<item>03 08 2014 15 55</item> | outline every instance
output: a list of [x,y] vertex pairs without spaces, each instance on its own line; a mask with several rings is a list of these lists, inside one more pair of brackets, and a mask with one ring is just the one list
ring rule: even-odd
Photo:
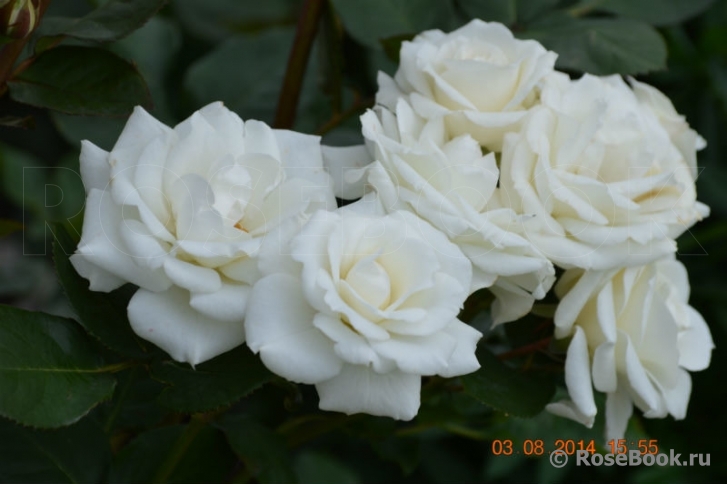
[[[545,439],[526,439],[519,444],[510,439],[494,439],[489,446],[493,455],[504,456],[516,455],[539,456],[557,451],[561,451],[568,455],[573,455],[578,451],[583,450],[592,454],[596,452],[595,440],[556,439],[547,445]],[[634,441],[628,441],[623,439],[608,441],[605,448],[613,454],[628,453],[629,450],[636,449],[642,454],[657,454],[659,449],[657,439],[642,439]]]

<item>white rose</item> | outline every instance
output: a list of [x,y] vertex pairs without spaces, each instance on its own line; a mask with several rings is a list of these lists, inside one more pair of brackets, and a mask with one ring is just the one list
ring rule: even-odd
[[[352,169],[345,175],[350,179],[360,178],[373,186],[386,211],[401,210],[411,211],[423,219],[425,228],[431,224],[445,234],[474,264],[470,293],[487,286],[497,297],[492,309],[495,323],[511,321],[524,315],[531,309],[534,299],[543,298],[555,280],[553,266],[526,238],[514,231],[521,227],[512,209],[499,207],[495,193],[499,174],[494,153],[483,155],[479,143],[468,135],[448,138],[442,117],[427,120],[418,116],[404,99],[399,98],[395,113],[381,107],[363,114],[361,121],[370,156],[377,161],[361,169]],[[339,152],[338,164],[358,165],[356,160],[348,160],[344,152]]]
[[207,106],[171,130],[140,108],[136,108],[110,154],[85,140],[82,145],[81,172],[88,195],[81,242],[71,260],[77,271],[90,281],[91,290],[110,291],[128,282],[140,286],[127,307],[133,331],[167,351],[175,360],[197,364],[242,344],[245,337],[243,319],[251,286],[259,277],[256,260],[262,238],[282,224],[299,222],[303,214],[326,206],[335,207],[329,176],[323,170],[318,137],[273,130],[260,121],[244,121],[218,103]]
[[694,223],[710,213],[708,207],[696,201],[693,169],[650,109],[645,109],[628,86],[617,76],[601,78],[586,75],[574,82],[564,76],[549,76],[541,96],[542,105],[532,110],[520,133],[507,135],[502,155],[500,184],[505,200],[516,212],[534,216],[527,224],[528,237],[552,261],[566,268],[575,267],[599,270],[646,263],[676,250],[674,239]]
[[467,296],[471,277],[471,265],[459,250],[434,228],[423,229],[412,213],[396,212],[387,216],[370,214],[372,206],[375,213],[382,213],[375,200],[368,197],[337,212],[317,212],[299,233],[292,236],[289,262],[284,263],[280,257],[261,257],[260,266],[265,276],[254,285],[246,318],[247,343],[271,371],[291,381],[317,385],[321,409],[339,411],[351,414],[360,412],[406,420],[413,418],[419,409],[421,375],[457,376],[471,372],[480,367],[474,353],[480,333],[456,318]]
[[685,118],[677,112],[669,98],[652,86],[630,79],[630,83],[637,98],[642,105],[653,112],[657,117],[660,123],[667,132],[674,145],[680,150],[692,173],[693,178],[697,178],[696,152],[706,147],[706,140],[690,128]]
[[547,410],[591,426],[597,414],[592,387],[606,394],[606,440],[622,438],[635,405],[649,418],[661,418],[669,414],[678,420],[685,417],[691,390],[691,379],[688,372],[702,370],[708,366],[714,345],[708,327],[700,314],[688,305],[689,285],[686,269],[679,261],[668,258],[643,266],[602,272],[573,269],[566,272],[556,285],[555,292],[561,299],[555,315],[556,338],[572,336],[565,363],[566,381],[571,400],[550,404]]
[[528,109],[537,101],[536,85],[552,71],[557,55],[533,40],[517,40],[503,24],[473,20],[466,25],[448,34],[438,30],[422,32],[411,41],[401,44],[400,65],[393,79],[383,73],[379,74],[379,89],[376,101],[394,110],[398,98],[405,95],[419,114],[427,118],[445,116],[448,128],[453,136],[468,133],[489,150],[499,151],[506,132],[515,130]]

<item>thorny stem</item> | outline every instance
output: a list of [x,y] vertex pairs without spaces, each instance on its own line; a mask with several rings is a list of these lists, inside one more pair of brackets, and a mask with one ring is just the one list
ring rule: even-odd
[[323,8],[324,0],[305,0],[300,15],[292,48],[290,54],[281,91],[279,96],[274,125],[277,129],[289,129],[293,127],[304,76],[313,42],[315,38],[319,21]]

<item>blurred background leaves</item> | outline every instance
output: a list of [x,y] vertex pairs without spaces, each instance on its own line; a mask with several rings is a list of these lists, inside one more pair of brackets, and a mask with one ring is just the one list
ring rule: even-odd
[[[77,166],[81,139],[110,150],[134,105],[143,105],[157,118],[172,126],[208,102],[220,100],[242,117],[275,123],[299,16],[313,2],[298,0],[44,0],[36,3],[43,18],[32,37],[0,38],[0,300],[0,336],[0,482],[277,482],[322,483],[405,482],[420,483],[482,482],[713,482],[727,473],[727,464],[718,458],[727,426],[725,384],[727,331],[727,243],[727,31],[727,0],[333,0],[321,2],[311,53],[303,76],[292,81],[300,86],[300,94],[292,127],[304,132],[322,135],[325,143],[347,145],[362,142],[357,117],[373,104],[378,70],[394,74],[400,43],[429,28],[452,30],[474,18],[505,23],[518,37],[536,39],[559,54],[557,67],[576,77],[583,73],[632,75],[661,89],[709,144],[699,155],[698,198],[712,207],[712,215],[679,238],[679,256],[688,268],[692,285],[691,303],[709,323],[717,347],[710,368],[693,375],[693,392],[686,421],[632,419],[626,439],[658,439],[660,448],[686,453],[712,453],[711,467],[553,468],[545,457],[493,456],[492,439],[510,439],[519,451],[526,440],[542,439],[550,451],[556,439],[595,440],[601,451],[602,428],[590,429],[539,411],[562,380],[562,348],[550,346],[548,309],[486,334],[487,346],[478,354],[488,370],[457,380],[425,379],[419,416],[408,424],[371,416],[348,416],[318,411],[315,390],[271,376],[246,349],[237,349],[193,369],[177,363],[130,332],[124,309],[133,288],[126,287],[109,294],[91,292],[67,261],[80,235],[85,195]],[[467,302],[462,318],[484,331],[488,331],[490,295],[479,291]],[[39,388],[54,390],[48,396],[32,393]],[[512,349],[534,347],[528,354]]]

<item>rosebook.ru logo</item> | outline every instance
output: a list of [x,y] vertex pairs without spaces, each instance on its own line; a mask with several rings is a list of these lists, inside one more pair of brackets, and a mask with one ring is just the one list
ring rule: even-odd
[[[688,454],[675,453],[673,449],[670,449],[669,454],[662,453],[654,454],[643,454],[637,450],[631,450],[627,453],[613,454],[607,454],[591,453],[586,450],[578,450],[576,453],[576,465],[579,466],[638,466],[642,465],[651,466],[655,465],[662,466],[710,466],[710,454],[695,453],[687,455]],[[568,462],[568,454],[562,450],[558,450],[550,453],[550,461],[553,466],[559,468],[564,467]]]

